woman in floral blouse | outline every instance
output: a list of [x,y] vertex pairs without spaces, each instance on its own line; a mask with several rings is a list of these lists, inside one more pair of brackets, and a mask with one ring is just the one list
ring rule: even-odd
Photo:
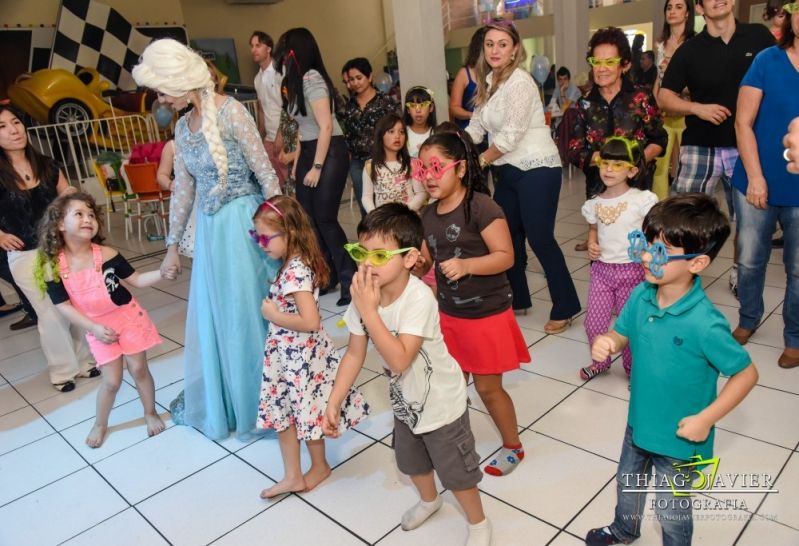
[[[577,102],[577,113],[568,150],[568,160],[583,170],[586,177],[586,198],[589,199],[601,192],[603,187],[595,160],[605,139],[611,136],[620,136],[638,141],[644,151],[648,169],[645,189],[651,189],[655,158],[661,155],[666,146],[668,138],[663,126],[663,121],[654,96],[645,88],[633,85],[627,75],[631,65],[631,48],[623,31],[615,26],[599,29],[589,41],[587,60],[591,66],[595,84],[589,93]],[[582,243],[575,246],[575,250],[587,250],[587,244]]]
[[348,75],[348,87],[352,95],[343,110],[338,113],[345,135],[348,150],[351,154],[350,173],[361,215],[365,216],[366,212],[361,202],[363,170],[366,160],[370,158],[376,122],[389,113],[400,113],[400,107],[396,100],[375,89],[372,83],[372,67],[366,58],[355,58],[344,64],[343,71]]

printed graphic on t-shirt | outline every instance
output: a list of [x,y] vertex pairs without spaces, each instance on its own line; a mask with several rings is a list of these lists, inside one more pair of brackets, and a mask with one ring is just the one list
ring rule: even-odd
[[[430,378],[433,372],[431,361],[426,351],[422,348],[418,353],[424,362],[424,393],[420,401],[416,402],[410,401],[404,397],[400,383],[401,375],[391,375],[389,382],[389,394],[393,411],[396,417],[411,428],[413,430],[421,421],[425,406],[430,392],[431,384]],[[396,333],[392,332],[396,337]]]

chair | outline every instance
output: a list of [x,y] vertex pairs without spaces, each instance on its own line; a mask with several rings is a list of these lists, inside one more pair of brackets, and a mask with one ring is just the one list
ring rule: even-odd
[[[166,222],[167,214],[165,204],[170,200],[171,192],[161,189],[156,178],[158,163],[129,164],[122,165],[129,181],[131,190],[135,196],[135,202],[137,206],[137,213],[130,216],[137,220],[139,241],[141,241],[142,222],[151,219],[155,221],[156,231],[160,236],[162,227],[164,233],[168,232]],[[151,211],[142,213],[142,204],[149,205]]]
[[[110,229],[110,214],[112,210],[116,212],[113,200],[115,196],[122,199],[125,230],[125,235],[127,240],[129,231],[132,231],[132,223],[130,217],[130,211],[128,201],[135,197],[127,191],[127,187],[114,189],[110,184],[104,168],[95,161],[97,160],[91,160],[97,180],[101,187],[102,192],[105,198],[106,222],[106,229]],[[123,180],[119,181],[124,184]]]

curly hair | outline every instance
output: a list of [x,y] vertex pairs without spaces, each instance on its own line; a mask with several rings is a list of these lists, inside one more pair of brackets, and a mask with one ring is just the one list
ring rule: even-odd
[[593,55],[594,49],[600,45],[610,45],[616,47],[623,67],[630,64],[632,60],[632,51],[628,40],[622,29],[612,26],[599,29],[592,36],[589,42],[586,56],[586,60]]
[[309,217],[297,200],[291,197],[278,195],[270,198],[257,209],[253,217],[253,224],[262,225],[283,233],[287,247],[286,258],[281,269],[285,266],[289,258],[297,257],[313,272],[313,286],[319,288],[327,286],[330,278],[330,271],[321,250]]

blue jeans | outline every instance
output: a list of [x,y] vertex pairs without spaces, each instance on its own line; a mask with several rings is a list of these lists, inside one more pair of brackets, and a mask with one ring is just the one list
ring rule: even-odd
[[781,223],[784,235],[783,261],[787,277],[785,298],[783,303],[784,341],[786,348],[799,348],[799,207],[768,206],[764,209],[758,209],[746,201],[746,196],[734,188],[735,209],[737,216],[737,244],[739,319],[740,327],[752,330],[758,326],[764,314],[763,294],[767,264],[771,253],[771,240],[778,221]]
[[349,170],[358,207],[362,218],[367,214],[362,204],[363,184],[363,172],[365,164],[365,161],[353,157],[350,161]]
[[[684,483],[681,473],[672,465],[686,462],[680,460],[652,453],[635,446],[632,439],[632,429],[627,425],[617,475],[617,503],[614,520],[610,527],[614,535],[626,544],[640,537],[646,498],[646,483],[651,480],[651,473],[654,466],[656,474],[656,490],[668,489],[668,485],[663,484],[664,476],[668,476],[670,483],[675,483],[679,486]],[[693,532],[692,505],[692,497],[676,497],[669,491],[655,493],[655,512],[662,529],[663,546],[690,546]],[[624,489],[640,489],[640,492],[623,492]]]

